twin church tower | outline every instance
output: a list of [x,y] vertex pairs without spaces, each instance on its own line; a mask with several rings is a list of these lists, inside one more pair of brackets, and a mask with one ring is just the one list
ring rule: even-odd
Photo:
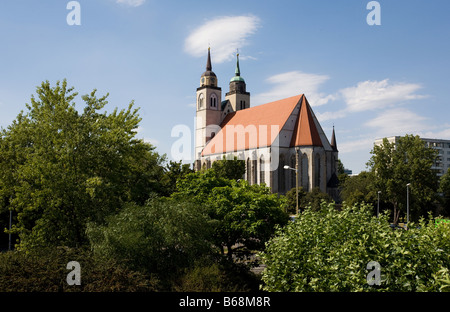
[[212,70],[210,48],[208,48],[208,54],[206,67],[206,71],[201,75],[200,82],[200,86],[197,90],[197,116],[196,139],[195,154],[197,158],[200,155],[207,142],[217,133],[218,128],[227,114],[241,110],[250,107],[250,93],[246,91],[246,85],[245,80],[240,76],[239,57],[238,53],[235,72],[235,76],[230,80],[229,87],[229,91],[225,96],[225,100],[222,102],[222,91],[218,84],[218,80],[216,75]]
[[[333,126],[332,138],[330,143],[303,93],[294,96],[265,104],[250,107],[250,94],[246,89],[246,84],[240,73],[239,54],[237,56],[235,74],[229,82],[229,90],[222,101],[222,91],[218,84],[217,76],[212,70],[210,49],[208,49],[206,71],[201,75],[200,84],[196,93],[196,112],[195,157],[194,169],[210,168],[212,163],[217,160],[237,158],[246,162],[246,169],[243,178],[251,184],[266,184],[273,192],[284,193],[297,185],[310,192],[316,186],[336,199],[337,193],[337,176],[338,150]],[[287,165],[294,170],[286,170]]]

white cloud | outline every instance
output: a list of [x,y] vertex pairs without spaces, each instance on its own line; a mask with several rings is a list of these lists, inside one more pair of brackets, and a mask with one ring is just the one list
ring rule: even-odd
[[260,19],[252,15],[247,16],[231,16],[219,17],[209,20],[197,28],[186,38],[184,48],[187,53],[195,57],[200,57],[205,55],[208,46],[211,46],[212,59],[213,63],[220,63],[232,59],[237,50],[248,44],[247,40],[250,35],[255,33],[260,23]]
[[381,81],[367,81],[359,82],[356,87],[350,87],[340,90],[340,92],[347,104],[348,111],[355,111],[355,112],[382,108],[390,106],[393,104],[404,101],[424,98],[426,96],[414,94],[416,91],[421,88],[421,85],[409,83],[389,83],[389,78]]
[[160,143],[159,140],[151,138],[144,138],[146,137],[143,138],[144,142],[149,143],[155,146],[159,144]]
[[424,131],[417,133],[422,137],[427,138],[446,139],[450,139],[450,124],[447,124],[443,125],[434,127],[439,130],[435,131],[430,130],[432,129],[428,129],[428,131]]
[[369,136],[369,137],[351,140],[346,142],[338,143],[338,147],[339,153],[343,154],[348,153],[352,153],[356,151],[364,151],[371,150],[374,144],[375,138],[376,137]]
[[315,112],[315,114],[317,118],[321,123],[328,120],[332,120],[346,117],[347,113],[347,111],[345,110],[339,110],[341,111],[336,111],[332,112],[328,111],[322,113],[318,112]]
[[430,127],[424,122],[429,118],[427,118],[419,115],[407,109],[403,108],[396,108],[392,109],[388,109],[383,112],[375,118],[366,123],[366,126],[373,128],[379,138],[380,137],[397,135],[414,134],[425,130]]
[[318,91],[320,85],[330,79],[329,76],[324,75],[304,73],[299,71],[292,71],[290,72],[282,73],[270,77],[265,81],[275,86],[273,86],[269,91],[255,95],[251,101],[257,105],[301,94],[305,94],[311,106],[318,106],[323,105],[336,98],[333,94],[326,95]]
[[140,6],[145,3],[146,0],[116,0],[116,3],[122,4],[134,7],[136,7]]

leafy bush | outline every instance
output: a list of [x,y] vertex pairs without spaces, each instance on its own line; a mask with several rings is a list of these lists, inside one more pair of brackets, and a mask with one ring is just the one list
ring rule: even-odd
[[210,253],[208,217],[202,212],[203,208],[186,201],[182,202],[168,199],[153,199],[143,206],[130,204],[122,210],[119,214],[109,217],[106,225],[89,224],[87,234],[93,250],[96,255],[114,259],[127,264],[131,269],[161,275],[174,273],[178,270],[189,266],[202,256]]
[[[311,209],[305,210],[295,222],[277,230],[276,236],[268,242],[266,250],[260,255],[267,266],[262,275],[263,289],[269,291],[448,291],[450,259],[450,227],[446,225],[436,227],[432,219],[427,220],[421,219],[418,224],[410,224],[408,230],[399,229],[395,230],[389,226],[387,214],[377,218],[372,215],[372,208],[368,205],[363,204],[352,206],[344,205],[341,211],[337,211],[334,205],[323,202],[322,209],[315,211]],[[381,267],[381,284],[370,286],[367,281],[368,270],[367,266],[370,261],[377,261]]]
[[[54,292],[58,291],[71,292],[76,292],[151,291],[159,290],[158,280],[151,276],[146,276],[141,273],[132,271],[124,267],[112,259],[99,259],[87,250],[58,247],[35,250],[29,252],[17,251],[0,253],[0,292]],[[69,261],[79,261],[81,271],[81,285],[68,285],[67,276],[71,271],[66,268]]]
[[211,259],[207,261],[200,261],[190,268],[186,269],[185,272],[173,286],[173,291],[190,292],[230,292],[253,291],[257,291],[260,283],[259,279],[256,275],[249,271],[247,267],[224,260],[220,261],[215,261]]

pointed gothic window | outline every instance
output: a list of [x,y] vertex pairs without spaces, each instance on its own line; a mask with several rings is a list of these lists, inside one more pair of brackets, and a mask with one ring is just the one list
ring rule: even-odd
[[279,158],[278,175],[278,192],[283,193],[285,192],[285,173],[286,169],[284,169],[285,164],[285,160],[284,155],[281,154]]
[[265,170],[264,165],[265,167],[264,161],[264,157],[265,156],[261,155],[260,160],[260,184],[266,183],[265,182]]

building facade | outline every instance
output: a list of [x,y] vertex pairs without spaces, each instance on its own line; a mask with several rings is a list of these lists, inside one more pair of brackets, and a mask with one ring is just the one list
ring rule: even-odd
[[246,89],[246,83],[240,72],[239,55],[237,55],[235,74],[229,82],[229,90],[222,101],[222,91],[218,84],[217,76],[212,70],[210,50],[208,48],[206,71],[200,76],[200,86],[197,90],[195,152],[194,169],[210,168],[213,162],[224,158],[231,159],[235,157],[246,162],[246,170],[243,177],[251,184],[266,184],[272,191],[283,194],[298,184],[308,191],[317,187],[337,199],[337,173],[338,152],[334,128],[330,143],[303,93],[299,95],[252,107],[250,94]]

